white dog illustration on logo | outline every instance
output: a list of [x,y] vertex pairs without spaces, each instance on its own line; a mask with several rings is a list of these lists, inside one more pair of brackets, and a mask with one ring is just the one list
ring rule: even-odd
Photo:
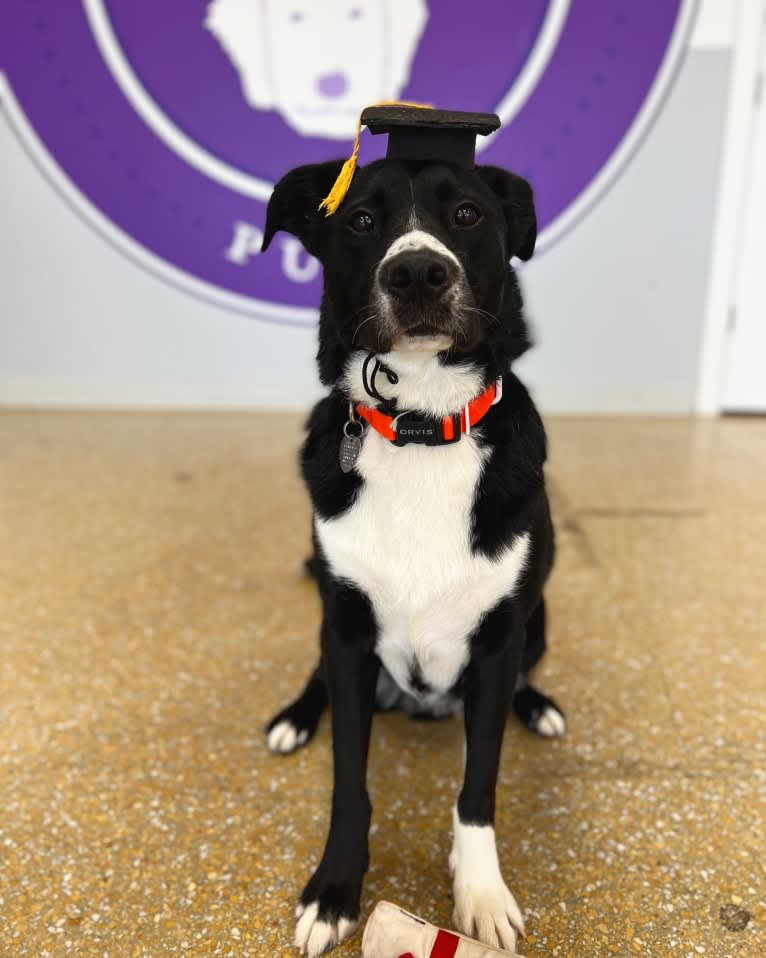
[[302,135],[344,139],[353,138],[359,114],[365,106],[377,100],[398,98],[409,79],[411,65],[429,15],[426,0],[241,0],[211,0],[204,24],[216,37],[239,73],[245,99],[254,109],[277,109],[291,126]]

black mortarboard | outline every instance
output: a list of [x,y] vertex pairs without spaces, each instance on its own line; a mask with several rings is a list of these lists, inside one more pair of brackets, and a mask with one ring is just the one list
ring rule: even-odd
[[501,127],[499,118],[496,114],[441,110],[404,103],[369,106],[362,112],[351,157],[346,161],[331,191],[319,206],[327,216],[332,215],[342,202],[350,186],[357,163],[362,126],[367,126],[372,134],[388,134],[387,158],[406,160],[447,162],[471,169],[475,161],[475,142],[478,135],[485,136]]
[[475,160],[475,143],[477,135],[486,136],[500,127],[499,117],[494,114],[443,110],[391,105],[387,106],[372,106],[365,109],[361,116],[361,124],[369,129],[372,134],[388,134],[387,158],[410,160],[438,161],[449,162],[467,168],[473,168]]

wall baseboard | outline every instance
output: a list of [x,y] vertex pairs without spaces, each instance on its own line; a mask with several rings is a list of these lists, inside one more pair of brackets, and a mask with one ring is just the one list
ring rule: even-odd
[[305,384],[285,384],[284,388],[259,387],[256,383],[250,388],[243,389],[238,385],[229,390],[218,385],[153,383],[87,382],[18,381],[0,382],[0,408],[37,408],[147,410],[151,409],[186,410],[306,410],[323,395],[319,389],[312,389]]

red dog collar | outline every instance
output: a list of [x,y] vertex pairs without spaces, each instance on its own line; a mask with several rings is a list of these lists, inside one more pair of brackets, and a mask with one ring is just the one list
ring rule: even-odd
[[432,418],[406,412],[393,417],[373,408],[362,405],[355,406],[355,412],[383,437],[399,446],[414,443],[429,445],[440,445],[449,444],[459,441],[462,435],[469,435],[471,430],[502,397],[502,377],[493,382],[477,397],[468,403],[460,412],[440,418]]

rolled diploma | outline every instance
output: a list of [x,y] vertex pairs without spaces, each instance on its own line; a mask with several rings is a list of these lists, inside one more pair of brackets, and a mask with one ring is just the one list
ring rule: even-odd
[[362,958],[507,958],[511,953],[481,943],[475,940],[437,927],[389,902],[384,901],[377,904],[370,917],[365,928],[362,941]]

